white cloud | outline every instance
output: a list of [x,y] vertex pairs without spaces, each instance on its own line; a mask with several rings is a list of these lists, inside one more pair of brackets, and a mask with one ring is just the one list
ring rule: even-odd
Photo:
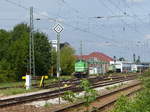
[[150,34],[146,34],[148,35],[145,35],[145,39],[150,39]]
[[143,2],[145,0],[126,0],[129,2]]

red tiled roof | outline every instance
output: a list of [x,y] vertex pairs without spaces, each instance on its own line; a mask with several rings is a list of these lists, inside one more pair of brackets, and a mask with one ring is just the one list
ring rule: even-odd
[[[94,52],[88,55],[82,55],[82,57],[83,60],[87,60],[91,58],[95,58],[94,57],[102,61],[109,62],[114,60],[110,57],[102,53],[98,52]],[[81,56],[76,56],[79,60],[81,57]]]

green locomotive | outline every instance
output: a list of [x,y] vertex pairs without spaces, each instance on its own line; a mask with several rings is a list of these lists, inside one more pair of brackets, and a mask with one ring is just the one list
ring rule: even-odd
[[75,74],[74,75],[79,78],[87,77],[88,75],[88,67],[89,69],[88,64],[87,62],[83,60],[80,60],[76,62],[75,65]]
[[108,69],[108,73],[112,73],[116,71],[116,69],[115,65],[109,65]]

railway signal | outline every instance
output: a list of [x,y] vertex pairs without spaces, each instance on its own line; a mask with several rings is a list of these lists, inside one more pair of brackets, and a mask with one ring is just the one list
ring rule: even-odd
[[54,30],[57,34],[57,77],[61,76],[60,75],[60,33],[62,32],[63,28],[60,24],[57,24],[54,28]]
[[[57,24],[54,28],[54,30],[57,34],[57,75],[59,82],[59,95],[60,93],[60,69],[61,71],[60,64],[60,34],[63,30],[63,27],[59,24]],[[59,105],[60,103],[60,95],[59,97]]]

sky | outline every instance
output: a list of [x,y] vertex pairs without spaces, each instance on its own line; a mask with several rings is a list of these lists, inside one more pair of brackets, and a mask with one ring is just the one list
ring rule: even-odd
[[[82,40],[83,46],[83,54],[87,54],[95,51],[104,53],[111,57],[115,56],[119,58],[119,57],[123,57],[128,60],[132,60],[133,53],[141,57],[141,61],[150,61],[150,7],[149,9],[150,4],[150,0],[0,0],[0,29],[12,30],[15,25],[23,22],[29,24],[29,9],[32,5],[34,9],[34,30],[38,30],[44,32],[48,37],[50,41],[56,39],[56,34],[53,30],[53,27],[58,23],[62,25],[64,29],[61,33],[61,42],[68,42],[76,49],[76,54],[80,54],[80,43]],[[39,22],[35,18],[40,18]]]

